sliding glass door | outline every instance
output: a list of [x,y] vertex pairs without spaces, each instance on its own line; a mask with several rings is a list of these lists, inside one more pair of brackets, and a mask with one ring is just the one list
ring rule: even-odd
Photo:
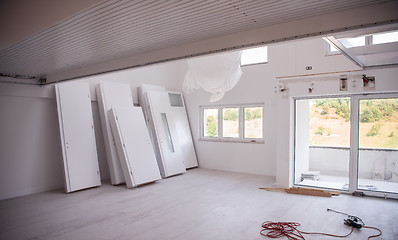
[[294,184],[299,185],[341,190],[348,190],[349,182],[350,142],[350,98],[319,98],[317,99],[299,99],[295,101],[295,171]]
[[359,135],[358,168],[357,189],[373,192],[386,193],[398,193],[398,97],[377,98],[370,96],[359,98]]
[[384,95],[354,95],[346,97],[311,98],[300,98],[294,99],[295,108],[294,171],[294,185],[301,186],[324,188],[350,192],[361,191],[373,195],[398,197],[398,146],[398,95]]

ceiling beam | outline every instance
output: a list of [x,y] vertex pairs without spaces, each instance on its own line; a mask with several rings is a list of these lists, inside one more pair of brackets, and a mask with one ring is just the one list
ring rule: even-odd
[[328,14],[303,19],[236,33],[223,36],[190,43],[168,48],[113,60],[97,64],[77,68],[73,70],[60,73],[50,74],[47,75],[47,83],[63,81],[115,71],[175,60],[239,49],[266,44],[272,44],[280,42],[312,37],[327,36],[337,33],[351,30],[362,29],[376,25],[385,25],[398,22],[398,17],[396,13],[398,10],[398,1],[394,1]]

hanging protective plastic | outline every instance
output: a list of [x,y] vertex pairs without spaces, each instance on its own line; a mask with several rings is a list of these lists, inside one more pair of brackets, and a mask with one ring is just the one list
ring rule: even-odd
[[208,92],[212,93],[210,98],[210,102],[215,102],[221,99],[227,91],[231,90],[237,83],[240,80],[242,73],[240,65],[241,55],[241,50],[236,52],[224,53],[215,55],[200,57],[188,60],[188,67],[189,69],[184,80],[183,89],[186,93],[190,93],[195,89],[201,88]]

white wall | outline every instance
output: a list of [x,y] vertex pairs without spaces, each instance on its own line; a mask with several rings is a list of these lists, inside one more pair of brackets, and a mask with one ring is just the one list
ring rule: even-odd
[[1,199],[34,193],[60,187],[63,183],[62,173],[62,157],[57,120],[56,102],[51,99],[13,96],[0,96],[0,199]]
[[[226,93],[223,99],[213,105],[252,103],[264,103],[264,132],[265,144],[249,144],[199,141],[199,107],[209,105],[209,94],[200,89],[185,95],[191,126],[199,161],[201,167],[273,176],[282,179],[288,179],[288,171],[282,169],[289,169],[289,124],[279,127],[279,120],[283,123],[289,122],[290,114],[289,97],[282,98],[279,93],[275,93],[276,77],[281,76],[305,73],[305,66],[312,65],[315,72],[353,69],[353,64],[342,56],[333,56],[334,60],[324,58],[324,44],[322,39],[317,39],[272,45],[268,47],[269,63],[242,67],[243,73],[242,77],[234,89]],[[335,67],[326,67],[329,65],[335,65]]]
[[[292,127],[293,113],[293,96],[302,96],[330,94],[339,94],[339,75],[329,76],[292,79],[284,79],[285,85],[289,88],[287,96],[273,92],[280,82],[275,77],[304,74],[354,70],[360,68],[342,55],[325,56],[325,45],[323,40],[319,38],[277,44],[269,46],[269,63],[243,67],[243,76],[234,89],[226,93],[222,100],[214,104],[209,103],[209,94],[201,90],[197,90],[190,94],[185,94],[185,98],[191,125],[194,140],[197,151],[200,167],[266,175],[275,176],[277,185],[288,186],[292,181],[292,163],[293,131]],[[249,144],[199,141],[199,106],[253,103],[264,102],[265,123],[264,128],[265,144]],[[398,68],[386,68],[388,69],[367,70],[359,73],[348,75],[349,82],[348,93],[358,93],[363,91],[360,78],[362,73],[372,76],[376,76],[376,91],[398,91],[398,84],[394,78],[398,73]],[[312,93],[308,93],[308,88],[314,83]],[[311,71],[305,70],[306,66],[313,66]],[[356,87],[352,86],[355,79]]]
[[[274,126],[276,125],[275,116],[267,117],[276,111],[273,84],[268,82],[271,80],[268,75],[271,70],[272,64],[252,66],[243,68],[243,74],[241,79],[233,89],[226,93],[223,99],[216,103],[211,104],[209,101],[210,94],[202,90],[196,90],[192,93],[184,95],[190,121],[192,134],[197,152],[199,164],[200,167],[214,169],[257,174],[275,176],[275,140],[276,134]],[[247,103],[264,103],[264,114],[267,116],[264,121],[264,144],[235,143],[199,141],[200,134],[199,131],[200,127],[199,122],[199,106],[231,104],[244,104]]]
[[[54,85],[50,85],[41,87],[37,86],[5,83],[0,83],[0,200],[63,187],[62,155],[60,141],[56,106]],[[131,86],[134,102],[138,103],[136,87],[142,83],[164,85],[169,90],[181,90],[182,83],[185,73],[184,63],[176,62],[172,63],[162,64],[92,77],[78,80],[89,82],[92,99],[92,106],[101,176],[102,181],[109,179],[109,172],[106,157],[95,91],[95,85],[100,81],[111,81],[127,83]]]

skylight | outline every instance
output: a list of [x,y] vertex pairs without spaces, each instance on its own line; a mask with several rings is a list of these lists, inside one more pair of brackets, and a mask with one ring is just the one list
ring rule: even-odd
[[393,31],[395,32],[389,32],[385,33],[375,34],[373,36],[373,44],[381,44],[385,43],[398,42],[398,31]]
[[359,36],[361,37],[350,38],[339,40],[346,48],[357,47],[361,46],[365,46],[365,36]]
[[[390,43],[397,42],[398,42],[398,31],[389,31],[391,32],[387,32],[375,33],[361,36],[348,38],[341,38],[337,39],[345,48],[368,47],[373,45]],[[328,46],[326,54],[332,54],[330,55],[336,54],[340,52],[341,51],[334,46],[330,44],[328,44]]]
[[264,63],[267,63],[268,59],[267,50],[267,46],[263,46],[265,47],[260,47],[249,49],[243,50],[241,57],[241,66],[248,65]]
[[[336,36],[330,36],[323,38],[327,42],[326,55],[333,55],[342,53],[346,56],[361,68],[379,67],[383,66],[398,65],[398,60],[397,56],[398,52],[398,25],[395,27],[384,28],[382,32],[380,28],[376,29],[375,28],[373,34],[371,30],[365,31],[354,31],[351,36],[347,34],[341,34],[340,37]],[[357,35],[362,34],[364,35]]]

